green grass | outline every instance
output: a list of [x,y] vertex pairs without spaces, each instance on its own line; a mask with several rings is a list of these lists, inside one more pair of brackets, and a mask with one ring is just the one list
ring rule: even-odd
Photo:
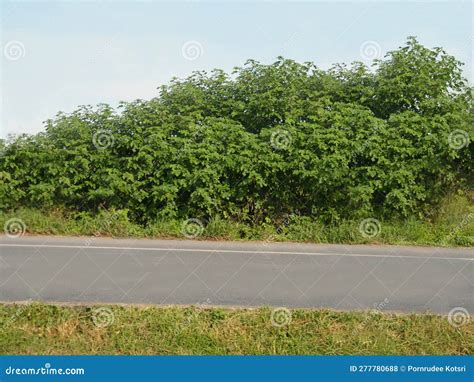
[[[270,221],[257,225],[249,225],[238,222],[216,218],[203,223],[204,230],[195,239],[252,240],[277,241],[295,241],[321,243],[337,243],[360,244],[369,243],[456,246],[474,246],[474,206],[467,195],[456,195],[446,199],[429,219],[420,219],[412,218],[401,220],[390,220],[378,219],[380,231],[373,237],[364,237],[359,228],[362,220],[343,221],[333,225],[325,225],[305,217],[293,216],[284,223]],[[183,220],[157,221],[147,225],[138,225],[129,221],[127,210],[111,211],[101,211],[97,214],[69,212],[59,209],[45,211],[23,208],[14,211],[0,212],[0,226],[5,226],[10,219],[20,219],[23,223],[27,233],[36,234],[109,236],[119,237],[174,238],[187,238],[183,233]]]
[[[272,310],[268,308],[254,310],[195,307],[70,307],[39,304],[25,305],[0,305],[0,354],[327,354],[331,355],[344,354],[474,354],[474,322],[456,328],[450,325],[446,317],[434,315],[403,315],[363,312],[339,312],[323,310],[293,310],[288,324],[278,327],[272,324]],[[105,309],[101,316],[96,309]],[[99,328],[96,323],[108,325]]]

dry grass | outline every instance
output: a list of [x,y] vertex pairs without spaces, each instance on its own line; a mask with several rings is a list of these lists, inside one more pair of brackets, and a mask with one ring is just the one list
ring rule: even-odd
[[262,308],[257,310],[184,307],[129,307],[107,306],[105,312],[105,327],[98,327],[93,320],[97,318],[96,307],[68,307],[39,304],[25,306],[9,305],[0,306],[0,354],[363,354],[474,354],[474,322],[455,328],[450,325],[445,317],[434,315],[412,315],[378,314],[359,312],[338,312],[322,310],[292,310],[290,324],[279,327],[272,325],[270,308]]

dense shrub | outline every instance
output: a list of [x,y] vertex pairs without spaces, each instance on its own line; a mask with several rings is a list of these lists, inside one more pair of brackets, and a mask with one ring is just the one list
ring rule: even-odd
[[173,79],[169,85],[161,87],[158,98],[121,104],[117,110],[105,105],[96,107],[84,106],[69,114],[59,113],[54,120],[47,120],[45,131],[36,135],[16,137],[0,142],[0,209],[12,209],[20,207],[61,207],[71,210],[93,212],[102,209],[127,209],[133,222],[145,223],[165,218],[182,218],[186,217],[234,219],[252,223],[278,220],[290,214],[305,216],[325,222],[364,216],[411,216],[423,213],[454,187],[466,187],[472,176],[472,129],[474,117],[471,89],[462,77],[461,63],[439,48],[427,49],[410,37],[405,46],[388,54],[370,68],[358,62],[351,66],[337,65],[325,72],[311,63],[301,63],[281,58],[271,65],[264,65],[252,60],[229,74],[222,71],[198,72],[183,80]]

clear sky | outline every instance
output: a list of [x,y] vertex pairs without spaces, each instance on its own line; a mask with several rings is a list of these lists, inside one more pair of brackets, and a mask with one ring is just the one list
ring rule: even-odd
[[10,133],[33,133],[43,130],[42,121],[53,116],[60,110],[68,112],[83,104],[109,103],[114,105],[121,100],[147,99],[157,95],[157,86],[167,83],[173,76],[185,77],[195,70],[208,70],[216,67],[229,70],[251,58],[270,64],[279,54],[299,61],[312,61],[324,69],[334,63],[370,60],[402,45],[408,35],[415,35],[428,47],[441,46],[466,64],[465,72],[472,84],[472,1],[434,1],[412,2],[403,1],[341,2],[305,1],[226,2],[90,1],[0,1],[2,57],[1,62],[1,138]]

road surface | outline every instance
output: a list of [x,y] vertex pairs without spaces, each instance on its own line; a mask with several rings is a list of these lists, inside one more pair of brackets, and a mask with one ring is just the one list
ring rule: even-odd
[[474,312],[474,249],[448,249],[428,247],[322,245],[287,243],[188,241],[172,240],[124,240],[100,238],[26,237],[11,238],[0,236],[0,301],[40,301],[81,303],[192,304],[202,306],[228,305],[233,306],[272,306],[326,308],[345,310],[357,310],[376,309],[382,311],[427,312],[446,313],[457,306]]

